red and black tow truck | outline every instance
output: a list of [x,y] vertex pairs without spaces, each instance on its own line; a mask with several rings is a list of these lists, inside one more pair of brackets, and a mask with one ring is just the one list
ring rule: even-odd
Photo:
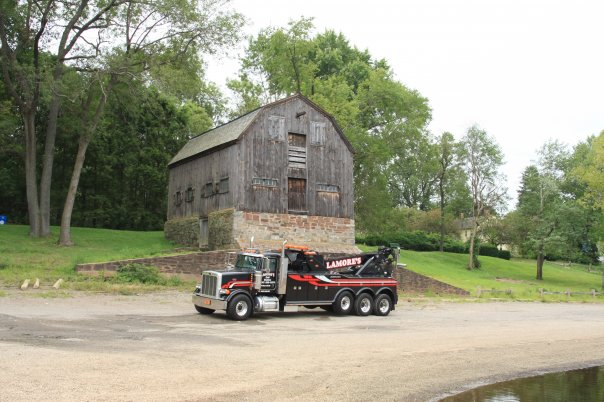
[[397,249],[383,247],[376,252],[333,258],[326,258],[304,246],[287,246],[285,241],[280,250],[264,252],[257,250],[245,250],[237,253],[234,264],[228,264],[226,271],[203,271],[200,283],[196,286],[192,299],[195,309],[202,314],[211,314],[217,310],[224,310],[232,320],[245,320],[256,312],[271,312],[284,311],[286,306],[303,306],[307,308],[319,307],[333,312],[339,315],[354,313],[361,316],[373,315],[386,316],[394,309],[398,299],[397,290],[397,282],[392,276],[398,257]]

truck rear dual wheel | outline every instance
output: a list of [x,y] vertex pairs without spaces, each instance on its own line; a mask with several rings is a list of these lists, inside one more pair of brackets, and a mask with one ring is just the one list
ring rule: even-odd
[[373,297],[368,293],[364,293],[359,295],[356,300],[354,304],[355,309],[355,313],[360,316],[366,316],[370,315],[373,311],[374,303]]
[[345,315],[350,314],[353,309],[354,297],[352,293],[345,291],[338,296],[333,304],[333,310],[335,314],[340,315]]
[[240,321],[245,320],[250,317],[253,311],[253,306],[251,300],[246,295],[240,294],[233,297],[228,303],[226,312],[228,317],[234,320]]
[[379,294],[375,300],[374,308],[373,309],[373,313],[378,316],[387,316],[392,309],[392,300],[389,295],[383,294]]

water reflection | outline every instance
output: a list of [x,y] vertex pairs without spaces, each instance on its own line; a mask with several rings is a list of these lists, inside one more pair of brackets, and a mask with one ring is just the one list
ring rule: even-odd
[[566,402],[570,401],[583,402],[604,402],[604,366],[585,369],[549,374],[503,382],[481,387],[442,399],[441,402],[538,402],[542,401],[553,402]]

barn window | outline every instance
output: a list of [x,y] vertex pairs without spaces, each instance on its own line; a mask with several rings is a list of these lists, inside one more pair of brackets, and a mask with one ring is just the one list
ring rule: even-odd
[[218,193],[221,194],[228,193],[229,189],[229,178],[227,177],[220,180],[219,185]]
[[339,192],[339,188],[337,185],[323,184],[317,184],[317,191],[324,192],[335,192],[335,193]]
[[323,145],[325,142],[326,123],[322,122],[313,122],[315,121],[311,122],[311,144],[318,145]]
[[181,191],[177,191],[174,195],[174,202],[177,206],[181,204],[182,202],[182,195]]
[[185,201],[188,202],[192,202],[194,198],[194,188],[190,187],[188,187],[185,194]]
[[280,116],[268,116],[268,130],[269,138],[275,140],[279,140],[281,141],[285,139],[285,118]]
[[209,182],[205,184],[204,189],[204,197],[207,197],[205,198],[212,196],[214,193],[214,186],[213,182]]
[[278,182],[276,179],[264,178],[253,178],[252,184],[256,186],[275,187],[277,187]]

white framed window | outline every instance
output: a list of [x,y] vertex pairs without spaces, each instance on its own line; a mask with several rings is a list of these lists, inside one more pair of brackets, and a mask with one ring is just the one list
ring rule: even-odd
[[252,184],[255,186],[276,187],[277,187],[278,183],[277,179],[265,178],[259,178],[255,177],[254,179],[253,177]]
[[317,184],[317,191],[322,192],[331,192],[335,193],[339,192],[339,188],[337,185],[323,184]]

